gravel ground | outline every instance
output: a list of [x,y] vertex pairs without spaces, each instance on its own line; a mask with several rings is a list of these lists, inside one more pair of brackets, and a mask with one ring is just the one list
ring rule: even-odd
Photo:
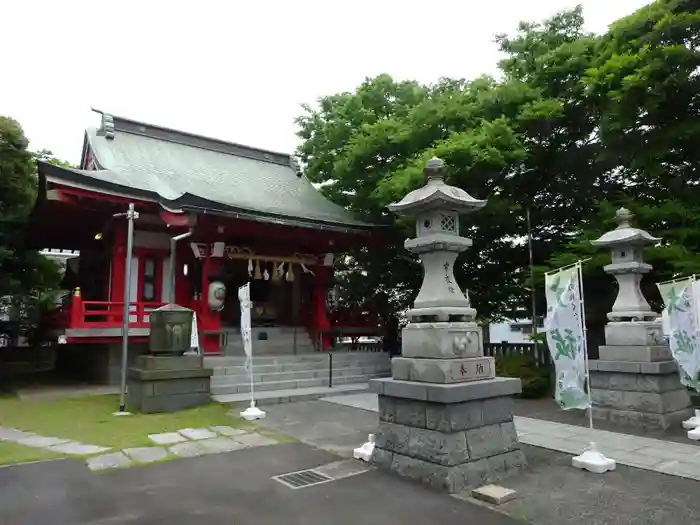
[[690,480],[622,466],[618,466],[616,471],[598,475],[571,468],[571,455],[523,445],[529,464],[527,472],[502,484],[517,491],[517,498],[498,508],[512,517],[540,525],[578,524],[583,525],[696,525],[700,520],[700,483]]

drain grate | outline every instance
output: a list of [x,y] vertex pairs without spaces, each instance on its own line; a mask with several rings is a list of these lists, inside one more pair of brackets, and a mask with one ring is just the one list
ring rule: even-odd
[[281,475],[275,476],[271,478],[283,484],[292,489],[298,489],[329,482],[334,481],[334,479],[313,469],[308,469]]

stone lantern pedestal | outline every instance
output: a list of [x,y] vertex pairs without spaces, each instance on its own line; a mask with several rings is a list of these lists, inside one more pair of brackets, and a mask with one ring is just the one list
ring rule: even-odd
[[599,349],[599,359],[589,361],[594,418],[651,430],[665,430],[694,415],[688,391],[681,385],[677,366],[665,341],[660,316],[653,311],[641,292],[640,283],[642,276],[653,268],[644,262],[642,256],[643,246],[661,240],[631,226],[632,214],[624,208],[617,211],[618,227],[591,243],[597,246],[611,248],[612,262],[603,269],[616,278],[619,288],[618,296],[608,317],[609,321],[605,329],[606,344]]
[[433,158],[425,169],[427,184],[389,207],[393,211],[417,216],[417,237],[406,241],[406,248],[419,255],[424,267],[424,281],[413,307],[408,313],[409,323],[403,331],[402,356],[392,359],[392,378],[371,380],[370,385],[379,397],[379,425],[371,463],[445,492],[453,493],[496,480],[525,465],[513,421],[513,395],[521,392],[521,380],[511,378],[495,378],[494,358],[484,357],[482,333],[475,321],[476,312],[455,282],[453,265],[458,253],[471,246],[471,240],[459,236],[459,214],[481,209],[487,202],[474,199],[461,189],[446,185],[443,180],[443,161]]

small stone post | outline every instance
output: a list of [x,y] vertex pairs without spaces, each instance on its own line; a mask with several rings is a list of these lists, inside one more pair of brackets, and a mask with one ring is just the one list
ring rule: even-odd
[[607,314],[609,322],[605,328],[605,345],[599,348],[599,360],[590,360],[589,365],[594,418],[651,430],[664,430],[692,416],[693,412],[688,392],[680,383],[677,366],[665,341],[660,316],[653,311],[641,292],[640,281],[653,267],[643,261],[643,247],[661,240],[631,225],[632,214],[624,207],[616,212],[617,228],[592,241],[593,245],[611,249],[612,263],[604,267],[605,272],[614,276],[618,283],[619,291],[611,312]]
[[521,392],[521,380],[511,378],[495,378],[494,358],[484,356],[481,330],[475,321],[476,312],[455,282],[453,267],[457,255],[472,245],[471,239],[459,236],[459,214],[476,211],[486,205],[486,201],[475,199],[459,188],[449,186],[443,181],[444,162],[434,157],[425,167],[426,185],[410,193],[401,201],[388,206],[391,211],[416,216],[416,238],[405,241],[406,248],[420,256],[424,269],[423,284],[408,317],[409,323],[403,331],[402,356],[392,359],[392,378],[371,380],[371,388],[379,395],[379,425],[372,462],[377,466],[417,480],[436,489],[450,493],[493,481],[525,465],[513,421],[513,395]]

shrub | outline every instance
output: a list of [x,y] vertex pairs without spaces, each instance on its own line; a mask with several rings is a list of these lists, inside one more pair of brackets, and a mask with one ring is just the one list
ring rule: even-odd
[[522,398],[541,398],[548,394],[550,389],[550,371],[548,367],[542,366],[538,366],[534,358],[524,355],[513,355],[511,356],[501,356],[496,358],[496,372],[498,376],[520,378],[522,382]]

